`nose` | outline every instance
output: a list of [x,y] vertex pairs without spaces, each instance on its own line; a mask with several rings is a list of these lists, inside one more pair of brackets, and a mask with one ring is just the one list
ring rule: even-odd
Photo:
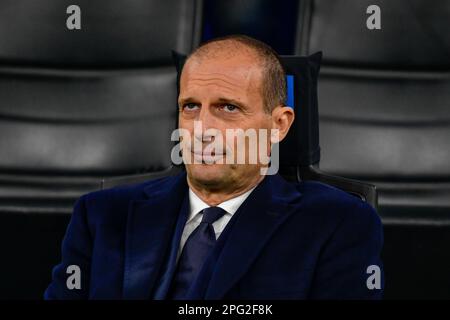
[[197,121],[201,122],[196,125],[201,125],[201,127],[197,127],[197,130],[194,130],[195,134],[195,138],[199,141],[212,141],[214,138],[213,130],[214,131],[218,130],[217,122],[213,114],[211,113],[209,105],[206,105],[201,108]]

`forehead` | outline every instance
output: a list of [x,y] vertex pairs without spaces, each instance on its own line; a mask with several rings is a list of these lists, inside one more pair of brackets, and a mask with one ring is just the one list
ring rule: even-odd
[[195,89],[199,87],[210,87],[213,91],[215,87],[224,90],[236,91],[242,93],[251,93],[260,90],[262,79],[262,70],[260,66],[256,61],[254,56],[247,54],[236,54],[231,56],[226,54],[220,55],[221,54],[210,57],[193,57],[187,61],[183,69],[180,81],[182,91],[187,90]]

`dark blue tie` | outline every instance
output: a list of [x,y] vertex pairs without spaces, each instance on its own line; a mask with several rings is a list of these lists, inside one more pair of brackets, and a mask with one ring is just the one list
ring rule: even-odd
[[171,292],[169,292],[168,299],[183,299],[200,271],[207,256],[210,252],[216,242],[215,233],[212,223],[216,221],[226,213],[226,211],[219,207],[210,207],[203,210],[203,216],[200,225],[191,233],[186,242],[180,256],[172,284]]

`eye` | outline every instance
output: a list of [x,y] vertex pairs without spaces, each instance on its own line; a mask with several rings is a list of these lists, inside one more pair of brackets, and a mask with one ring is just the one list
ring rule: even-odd
[[183,105],[182,109],[186,111],[194,111],[198,109],[200,107],[197,104],[193,103],[188,103],[184,105]]
[[236,106],[231,104],[225,104],[221,106],[221,110],[222,109],[226,112],[233,113],[238,111],[240,109]]

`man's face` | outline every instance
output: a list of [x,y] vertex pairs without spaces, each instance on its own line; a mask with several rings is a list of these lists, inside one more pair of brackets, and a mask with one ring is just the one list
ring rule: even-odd
[[236,153],[238,146],[236,139],[232,141],[224,139],[223,156],[218,149],[213,159],[222,158],[222,164],[199,163],[202,157],[208,155],[203,151],[213,141],[210,136],[198,134],[194,134],[194,121],[201,121],[201,128],[203,133],[209,129],[216,129],[221,132],[222,137],[226,138],[226,129],[257,129],[271,129],[271,115],[265,112],[261,87],[262,83],[262,74],[260,66],[255,61],[255,57],[248,53],[243,53],[232,56],[217,56],[213,58],[189,59],[184,68],[180,81],[179,110],[179,128],[188,130],[191,137],[191,145],[195,143],[202,145],[203,154],[196,154],[193,147],[189,150],[183,148],[183,157],[190,156],[191,164],[186,164],[188,178],[191,182],[212,188],[231,189],[244,185],[250,181],[255,181],[260,174],[261,165],[249,163],[248,158],[250,146],[247,142],[239,148],[245,148],[246,163],[242,164],[231,164],[225,163],[226,153]]

